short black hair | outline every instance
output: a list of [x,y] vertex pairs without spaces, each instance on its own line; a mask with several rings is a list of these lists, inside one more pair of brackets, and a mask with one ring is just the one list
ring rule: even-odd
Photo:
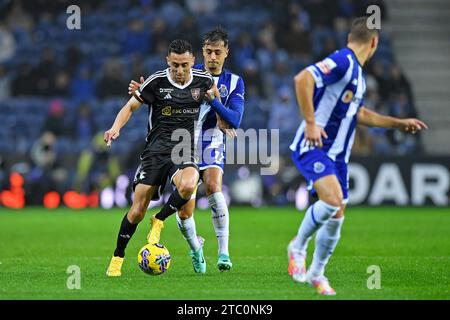
[[188,52],[192,54],[193,53],[192,46],[188,41],[181,39],[176,39],[171,42],[168,49],[168,55],[172,54],[170,53],[183,54],[187,52]]
[[219,26],[216,27],[216,28],[206,33],[203,37],[203,45],[205,45],[208,43],[215,43],[223,40],[225,48],[226,47],[228,47],[229,40],[228,36],[228,32]]
[[368,17],[360,17],[355,19],[354,19],[352,23],[350,33],[353,41],[361,43],[366,43],[370,41],[374,36],[378,36],[380,32],[376,29],[370,29],[369,30],[367,20],[368,22]]

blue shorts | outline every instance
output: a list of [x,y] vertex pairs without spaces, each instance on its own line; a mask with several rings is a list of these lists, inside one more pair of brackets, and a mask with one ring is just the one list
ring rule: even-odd
[[347,163],[340,161],[334,161],[330,158],[327,155],[323,150],[315,148],[300,155],[297,151],[292,152],[292,159],[298,169],[308,182],[308,188],[313,196],[317,196],[317,193],[313,187],[314,182],[323,177],[329,175],[335,175],[339,181],[343,194],[344,203],[348,203],[348,176]]
[[224,173],[225,155],[226,155],[225,150],[225,145],[221,144],[213,147],[209,141],[207,142],[203,142],[202,154],[199,161],[198,166],[200,171],[204,170],[211,167],[215,167],[219,168]]

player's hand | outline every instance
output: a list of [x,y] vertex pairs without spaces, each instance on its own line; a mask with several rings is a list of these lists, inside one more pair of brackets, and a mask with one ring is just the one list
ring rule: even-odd
[[216,113],[217,121],[217,122],[219,129],[229,137],[231,138],[235,138],[237,135],[237,133],[235,129],[233,128],[217,114]]
[[213,89],[214,96],[218,99],[220,100],[220,94],[216,85],[215,83],[211,89],[212,91]]
[[322,141],[322,137],[324,138],[328,138],[328,137],[325,131],[322,127],[318,126],[314,123],[312,124],[308,124],[307,122],[305,129],[305,134],[306,146],[311,147],[316,147],[321,148],[323,145]]
[[222,130],[226,135],[227,136],[233,139],[237,137],[237,133],[235,129],[233,128],[229,128],[231,129],[226,129]]
[[418,131],[420,131],[424,129],[428,129],[428,126],[423,122],[417,119],[413,118],[409,118],[407,119],[401,119],[399,122],[399,129],[414,134]]
[[207,102],[210,102],[214,100],[215,96],[214,92],[211,88],[210,90],[207,90],[205,94],[205,97],[204,97]]
[[112,140],[116,140],[119,136],[120,135],[119,130],[117,130],[113,128],[110,129],[104,133],[104,141],[108,147],[110,147],[112,142]]
[[210,102],[216,98],[220,99],[220,94],[218,90],[216,85],[214,84],[211,89],[207,90],[205,94],[205,100],[208,102]]
[[133,80],[130,81],[128,89],[128,93],[129,95],[133,95],[134,92],[140,88],[140,87],[144,82],[145,81],[143,76],[141,76],[140,79],[140,83],[137,82]]

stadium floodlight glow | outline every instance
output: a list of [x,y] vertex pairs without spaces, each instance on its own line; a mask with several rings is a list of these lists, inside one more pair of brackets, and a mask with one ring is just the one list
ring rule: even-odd
[[112,188],[110,187],[106,187],[108,188],[103,189],[101,193],[100,198],[101,207],[105,209],[111,209],[114,205],[114,192]]
[[208,208],[209,206],[208,199],[207,197],[201,197],[197,199],[197,208],[203,210],[209,209]]
[[128,177],[125,175],[121,175],[117,178],[116,183],[116,188],[115,192],[114,197],[115,202],[118,207],[123,208],[127,206],[128,202],[126,198],[126,191],[130,181]]
[[298,210],[303,210],[307,208],[309,204],[308,192],[306,184],[302,183],[297,190],[295,194],[295,205]]

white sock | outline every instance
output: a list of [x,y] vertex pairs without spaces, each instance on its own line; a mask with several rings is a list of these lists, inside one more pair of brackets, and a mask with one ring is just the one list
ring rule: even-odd
[[309,271],[313,279],[322,276],[324,272],[325,267],[329,260],[340,238],[341,230],[342,225],[344,221],[344,217],[339,218],[332,218],[327,221],[321,229],[317,232],[315,249],[312,263]]
[[194,251],[197,251],[201,246],[201,245],[197,237],[195,221],[192,215],[189,219],[182,220],[178,215],[178,211],[176,215],[177,220],[177,224],[179,229],[188,243],[190,248]]
[[319,200],[313,204],[309,207],[301,224],[299,228],[297,236],[293,244],[295,249],[299,251],[303,256],[306,256],[307,245],[313,234],[329,219],[338,213],[339,207],[332,206],[323,201]]
[[229,214],[228,209],[225,198],[222,192],[217,192],[208,196],[208,201],[211,208],[212,214],[212,219],[216,235],[218,242],[218,253],[221,254],[229,255],[228,247],[229,237]]

